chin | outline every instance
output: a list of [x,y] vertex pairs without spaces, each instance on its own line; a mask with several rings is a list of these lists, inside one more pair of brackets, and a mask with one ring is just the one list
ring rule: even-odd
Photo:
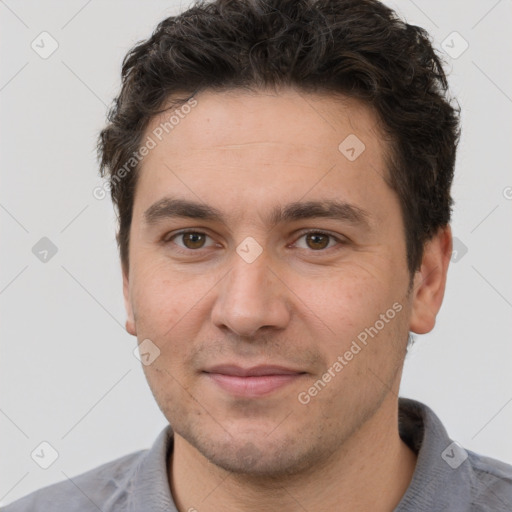
[[203,453],[208,459],[212,463],[225,470],[236,474],[254,477],[280,477],[299,473],[312,464],[312,455],[292,451],[283,447],[269,446],[264,446],[258,445],[251,441],[240,441],[233,444],[229,447],[224,446],[213,450],[205,450]]
[[322,458],[317,447],[309,447],[298,433],[278,436],[266,429],[259,432],[254,431],[236,434],[231,436],[225,432],[218,437],[209,432],[208,434],[196,435],[189,430],[183,433],[178,432],[184,439],[198,451],[211,463],[231,473],[256,477],[278,477],[297,474],[302,472],[316,463]]

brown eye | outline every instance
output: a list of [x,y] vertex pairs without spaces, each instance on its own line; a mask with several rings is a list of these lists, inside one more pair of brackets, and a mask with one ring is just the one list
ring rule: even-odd
[[310,249],[317,250],[325,249],[328,245],[331,237],[328,235],[320,233],[311,233],[306,235],[306,243]]
[[212,237],[203,232],[197,231],[188,231],[184,230],[171,236],[167,236],[163,241],[169,248],[172,251],[178,254],[191,256],[194,251],[199,255],[208,249],[220,248],[220,245],[216,244]]
[[182,241],[185,247],[189,249],[197,249],[202,248],[204,244],[206,239],[206,235],[202,233],[192,232],[189,232],[181,234]]
[[327,252],[332,249],[341,248],[346,243],[343,236],[340,238],[327,232],[311,230],[310,231],[302,234],[294,244],[296,248],[309,251],[319,252]]

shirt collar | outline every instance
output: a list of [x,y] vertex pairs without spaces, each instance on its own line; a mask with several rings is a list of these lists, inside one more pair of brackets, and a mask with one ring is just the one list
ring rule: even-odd
[[[399,398],[399,430],[402,440],[412,448],[418,455],[416,466],[410,485],[394,512],[406,512],[412,510],[440,510],[449,509],[450,505],[463,506],[461,499],[469,499],[469,493],[460,493],[461,485],[470,486],[473,478],[469,462],[465,460],[456,467],[450,459],[450,455],[467,453],[462,448],[454,446],[440,420],[428,406],[410,399]],[[168,471],[168,460],[173,448],[173,429],[168,425],[159,435],[153,445],[136,467],[128,491],[128,511],[133,512],[148,510],[159,512],[177,512],[169,487]]]
[[[403,441],[411,447],[418,455],[416,466],[409,486],[394,512],[406,512],[412,510],[465,510],[469,510],[470,488],[473,477],[470,463],[467,459],[468,454],[460,445],[456,445],[450,438],[441,422],[434,412],[427,406],[411,399],[399,398],[399,417],[400,435]],[[465,486],[469,492],[460,492]]]
[[128,508],[128,512],[138,512],[146,510],[154,512],[177,512],[174,502],[171,495],[167,470],[169,455],[172,451],[173,447],[173,432],[169,424],[159,435],[150,449],[142,459],[135,469],[135,473],[132,479],[132,487],[129,491]]

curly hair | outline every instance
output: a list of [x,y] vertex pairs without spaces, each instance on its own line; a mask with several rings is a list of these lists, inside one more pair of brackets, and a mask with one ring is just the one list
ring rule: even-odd
[[122,87],[108,115],[108,123],[99,135],[98,150],[101,177],[107,177],[119,223],[117,238],[123,269],[128,270],[129,236],[139,160],[133,158],[141,145],[145,130],[153,116],[175,106],[184,104],[202,90],[226,91],[232,89],[258,90],[288,86],[307,93],[340,93],[360,100],[377,114],[389,147],[387,182],[399,198],[405,229],[408,267],[411,275],[420,267],[425,243],[441,228],[449,224],[453,201],[450,192],[460,131],[459,110],[448,97],[448,85],[441,61],[424,29],[405,23],[394,11],[375,0],[199,0],[185,12],[162,20],[148,39],[138,43],[126,54],[122,66]]

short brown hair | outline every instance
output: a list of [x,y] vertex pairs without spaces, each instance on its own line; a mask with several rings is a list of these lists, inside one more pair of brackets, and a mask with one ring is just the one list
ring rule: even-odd
[[169,17],[160,22],[150,38],[139,43],[125,56],[122,67],[122,89],[108,115],[108,124],[101,132],[98,143],[101,176],[109,176],[112,199],[119,217],[118,243],[123,266],[128,272],[128,249],[138,165],[134,161],[132,172],[120,173],[140,146],[148,122],[172,100],[173,107],[182,104],[202,90],[261,89],[288,85],[304,92],[341,93],[361,100],[376,112],[390,143],[389,174],[387,181],[399,197],[405,226],[408,266],[411,274],[420,267],[425,242],[450,221],[452,202],[450,192],[459,137],[459,113],[447,96],[447,80],[440,61],[424,29],[404,23],[392,10],[374,0],[202,0],[180,15]]

